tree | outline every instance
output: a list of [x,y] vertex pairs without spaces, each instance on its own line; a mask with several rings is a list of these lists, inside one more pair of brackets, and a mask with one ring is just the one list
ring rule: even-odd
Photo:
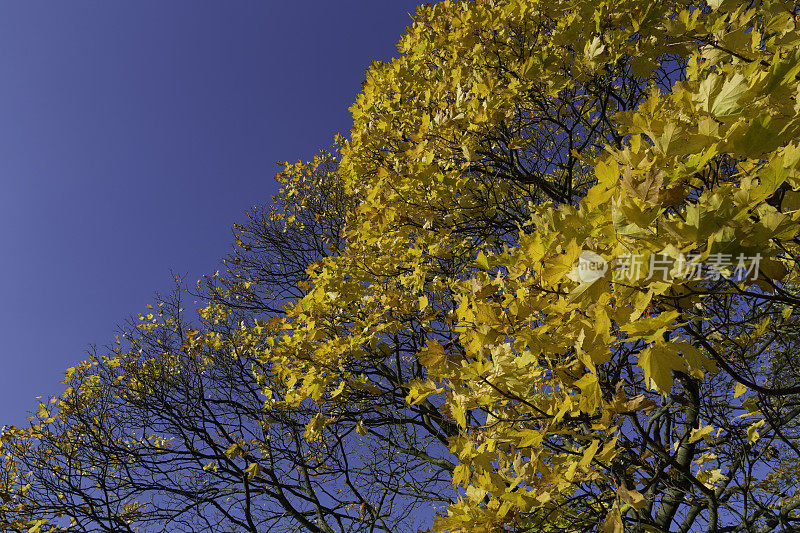
[[[279,306],[292,299],[308,279],[303,266],[338,250],[343,208],[347,201],[335,176],[334,153],[322,152],[311,169],[302,178],[309,189],[302,195],[284,196],[269,208],[253,210],[249,223],[236,228],[237,253],[227,259],[228,276],[221,280],[217,275],[206,278],[207,305],[200,310],[201,323],[190,324],[183,309],[185,293],[178,285],[172,294],[158,297],[148,311],[122,328],[114,345],[67,372],[65,394],[53,402],[54,417],[43,403],[31,428],[7,430],[3,438],[13,458],[14,471],[30,472],[35,482],[18,489],[13,503],[25,502],[5,519],[13,530],[26,531],[45,516],[50,527],[58,525],[70,531],[132,531],[136,528],[177,531],[318,531],[414,530],[423,522],[416,514],[452,493],[448,477],[453,465],[423,452],[432,448],[431,438],[405,421],[390,419],[392,404],[360,390],[329,396],[327,405],[287,404],[286,397],[292,386],[271,370],[269,361],[259,357],[280,333]],[[340,419],[320,429],[325,439],[306,439],[308,426],[321,410]],[[436,428],[430,419],[418,426]]]
[[799,528],[800,364],[797,357],[800,188],[800,72],[798,6],[784,2],[483,1],[422,6],[398,47],[403,55],[389,63],[373,63],[354,106],[352,134],[309,163],[286,164],[276,209],[257,211],[240,231],[225,275],[208,278],[201,324],[186,331],[177,303],[160,317],[145,316],[131,345],[99,356],[74,373],[67,393],[28,428],[4,432],[8,483],[5,521],[20,530],[74,518],[78,531],[119,531],[123,524],[183,530],[401,531],[446,503],[432,527],[438,531],[684,532],[789,531]]

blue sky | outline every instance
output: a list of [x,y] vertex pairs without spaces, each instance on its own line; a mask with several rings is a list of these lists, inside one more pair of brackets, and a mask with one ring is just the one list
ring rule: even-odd
[[330,142],[335,132],[349,132],[351,106],[371,59],[389,59],[417,1],[252,1],[74,1],[69,2],[9,1],[0,6],[0,350],[0,424],[20,424],[39,396],[61,393],[62,371],[85,357],[89,344],[105,345],[126,316],[142,311],[155,290],[169,290],[171,268],[192,280],[213,271],[230,248],[231,225],[253,204],[265,203],[275,190],[276,161],[309,157]]

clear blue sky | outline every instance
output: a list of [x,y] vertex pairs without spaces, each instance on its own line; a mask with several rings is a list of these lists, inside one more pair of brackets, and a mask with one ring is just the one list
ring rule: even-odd
[[216,269],[220,258],[230,250],[230,228],[252,204],[264,203],[275,190],[276,161],[308,157],[329,144],[335,132],[349,132],[349,112],[370,61],[397,55],[394,46],[414,9],[416,1],[273,1],[91,1],[49,2],[20,0],[0,6],[0,371],[0,424],[20,424],[36,403],[35,396],[61,393],[62,371],[85,357],[89,343],[101,345],[111,342],[116,325],[151,301],[153,291],[170,289],[170,269],[189,274],[189,281]]

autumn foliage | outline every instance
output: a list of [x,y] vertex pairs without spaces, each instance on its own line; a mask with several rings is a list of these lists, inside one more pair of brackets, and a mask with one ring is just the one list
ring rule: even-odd
[[[800,34],[797,4],[783,1],[483,0],[421,6],[391,62],[373,64],[353,107],[353,129],[312,160],[284,166],[280,194],[236,229],[236,248],[222,272],[198,284],[199,316],[187,316],[180,292],[160,298],[108,350],[67,371],[65,395],[41,405],[30,426],[4,431],[0,531],[410,531],[465,532],[525,531],[682,532],[791,531],[799,529],[800,423],[800,267]],[[586,275],[587,260],[603,267]]]

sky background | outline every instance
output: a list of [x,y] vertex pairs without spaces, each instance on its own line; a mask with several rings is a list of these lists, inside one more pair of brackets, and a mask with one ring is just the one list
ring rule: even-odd
[[4,2],[0,8],[0,363],[0,424],[20,424],[37,403],[34,397],[61,394],[63,371],[86,357],[89,345],[110,343],[117,325],[143,310],[155,292],[171,289],[170,269],[186,275],[189,282],[214,271],[231,247],[231,227],[251,205],[266,203],[275,191],[276,162],[310,157],[321,147],[327,147],[336,132],[350,132],[349,107],[354,101],[370,61],[398,55],[394,46],[409,21],[417,1],[272,1],[73,1],[60,3],[33,1]]

